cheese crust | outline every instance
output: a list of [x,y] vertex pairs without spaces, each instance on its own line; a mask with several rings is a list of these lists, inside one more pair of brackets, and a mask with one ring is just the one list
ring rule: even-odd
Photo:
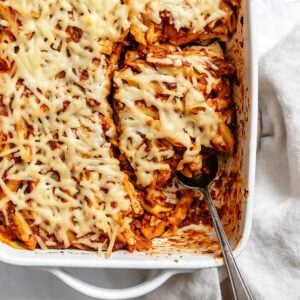
[[166,42],[176,45],[183,45],[192,42],[206,42],[211,39],[218,38],[224,41],[228,40],[235,31],[236,27],[237,11],[240,5],[239,0],[127,0],[130,7],[129,16],[131,27],[130,31],[137,41],[145,45]]
[[[68,248],[72,247],[97,250],[105,241],[111,251],[117,236],[129,243],[133,243],[130,231],[130,217],[126,217],[131,210],[130,199],[124,183],[126,176],[120,169],[119,162],[112,154],[112,146],[110,142],[116,135],[115,127],[112,118],[112,110],[106,98],[110,92],[110,75],[113,68],[111,60],[114,42],[122,40],[128,29],[127,8],[119,0],[95,1],[91,0],[85,1],[60,0],[30,1],[7,0],[0,3],[1,27],[0,53],[2,70],[0,78],[1,121],[0,185],[2,193],[0,207],[6,224],[10,226],[9,219],[17,214],[24,216],[31,229],[31,235],[37,237],[36,242],[42,248]],[[6,232],[14,238],[19,237],[18,228],[16,232]],[[12,182],[17,184],[11,187]],[[9,205],[12,209],[6,210]]]
[[[180,50],[170,47],[142,47],[137,51],[130,51],[126,55],[123,69],[114,73],[115,94],[114,96],[119,118],[120,141],[119,146],[121,152],[126,156],[135,172],[137,183],[142,187],[149,187],[156,188],[164,185],[172,176],[176,170],[182,171],[188,166],[194,171],[202,169],[202,147],[216,149],[227,152],[232,153],[234,148],[234,139],[231,132],[223,118],[222,111],[229,108],[231,104],[228,77],[234,72],[234,68],[224,60],[223,53],[218,43],[205,47],[200,46],[188,47]],[[226,130],[227,136],[222,133]]]
[[[233,130],[235,110],[232,100],[231,83],[235,70],[225,57],[219,41],[228,39],[235,30],[235,14],[240,2],[226,0],[152,0],[1,0],[0,5],[0,240],[13,247],[31,249],[76,249],[112,252],[119,249],[143,251],[149,249],[153,238],[171,235],[182,224],[193,219],[192,207],[199,200],[193,192],[180,188],[175,202],[168,201],[167,188],[174,183],[174,172],[179,171],[188,176],[201,172],[208,153],[213,152],[233,154],[235,146]],[[205,46],[210,39],[219,39]]]

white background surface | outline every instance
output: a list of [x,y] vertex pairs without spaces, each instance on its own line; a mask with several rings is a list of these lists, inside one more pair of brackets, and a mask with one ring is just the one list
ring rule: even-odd
[[[57,279],[53,276],[43,271],[26,268],[10,266],[0,262],[0,299],[3,300],[54,300],[58,299],[67,300],[87,300],[92,298],[86,297],[76,292]],[[258,29],[257,36],[259,54],[261,58],[265,54],[291,30],[300,19],[300,0],[254,0],[257,5],[257,21]],[[145,271],[131,271],[121,270],[113,271],[91,270],[72,270],[71,273],[92,284],[97,284],[106,287],[114,287],[118,288],[127,287],[142,281],[145,277]]]

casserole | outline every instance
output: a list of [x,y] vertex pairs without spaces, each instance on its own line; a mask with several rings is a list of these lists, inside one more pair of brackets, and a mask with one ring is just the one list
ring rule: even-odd
[[[235,68],[226,58],[220,43],[201,38],[202,45],[178,45],[171,39],[169,44],[147,42],[139,45],[126,33],[132,26],[131,10],[140,5],[133,0],[125,4],[118,0],[111,2],[104,0],[99,3],[89,1],[39,2],[32,6],[32,1],[25,3],[6,0],[0,3],[1,25],[1,71],[0,83],[1,123],[0,184],[1,188],[0,215],[0,239],[13,247],[29,249],[74,249],[99,251],[106,250],[108,256],[115,250],[148,250],[153,238],[171,236],[178,229],[190,224],[208,223],[201,195],[179,185],[174,176],[176,171],[189,175],[204,172],[206,160],[210,152],[233,154],[235,146],[234,129],[235,112],[230,83],[235,73]],[[212,29],[224,32],[224,39],[230,39],[229,26],[235,27],[237,10],[234,6],[235,0],[211,0],[207,2],[178,0],[175,7],[166,7],[174,17],[157,21],[165,25],[164,32],[180,20],[175,14],[183,10],[184,21],[179,25],[191,27],[190,37],[194,30],[207,32]],[[238,176],[221,174],[216,193],[223,211],[227,209],[226,195],[220,195],[227,179],[241,177],[233,170]],[[158,4],[158,0],[146,0],[141,12],[147,12],[150,4]],[[197,5],[197,16],[190,15],[191,5]],[[109,93],[113,97],[110,106]],[[97,29],[99,24],[103,26],[102,30]],[[113,122],[113,110],[116,116]]]
[[[126,298],[140,295],[147,292],[156,287],[177,272],[183,272],[190,269],[218,266],[222,264],[222,259],[216,259],[213,254],[204,254],[209,250],[217,251],[218,247],[214,241],[207,243],[208,239],[204,239],[201,243],[196,237],[189,237],[195,242],[187,248],[185,243],[179,247],[178,241],[172,241],[177,245],[173,246],[171,240],[167,245],[164,240],[156,241],[153,253],[138,253],[130,254],[122,251],[114,253],[110,259],[99,258],[95,253],[89,253],[81,251],[66,250],[62,251],[56,250],[36,250],[32,252],[16,250],[1,244],[0,258],[4,262],[27,266],[48,267],[50,271],[75,288],[91,296],[96,296],[109,299]],[[229,222],[229,216],[225,214],[223,221],[235,248],[235,254],[238,255],[245,246],[246,241],[249,237],[251,221],[256,147],[257,105],[257,92],[255,56],[252,42],[250,26],[250,3],[244,3],[241,12],[244,16],[244,28],[239,20],[239,30],[228,46],[228,53],[236,62],[239,81],[239,86],[235,86],[235,97],[242,101],[236,101],[238,106],[238,120],[240,137],[237,154],[240,156],[238,161],[230,161],[231,168],[241,169],[242,177],[238,186],[235,190],[236,194],[232,195],[228,202],[238,199],[242,202],[241,218],[238,225],[234,222]],[[155,278],[138,287],[126,290],[127,294],[123,290],[115,292],[95,289],[76,280],[56,268],[59,267],[88,267],[123,268],[175,269],[173,271],[163,271]],[[206,233],[208,238],[211,233]],[[200,244],[203,249],[198,249]],[[244,48],[240,48],[243,42]],[[238,211],[232,211],[237,215]]]

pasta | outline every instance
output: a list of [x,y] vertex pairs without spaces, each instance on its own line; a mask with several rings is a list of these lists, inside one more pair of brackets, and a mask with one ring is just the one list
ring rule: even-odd
[[164,42],[169,42],[175,45],[181,45],[196,41],[201,42],[210,40],[215,38],[219,38],[226,41],[234,33],[236,26],[237,9],[239,6],[239,0],[127,0],[131,8],[129,18],[131,22],[131,27],[130,31],[137,41],[145,45]]
[[201,172],[210,151],[233,154],[235,146],[234,127],[234,108],[231,91],[231,80],[235,71],[234,66],[227,62],[219,42],[229,39],[235,29],[235,16],[240,2],[232,0],[181,0],[171,1],[103,0],[0,0],[0,241],[19,249],[75,249],[112,252],[121,249],[144,251],[150,248],[152,238],[171,236],[185,221],[197,199],[195,192],[177,187],[177,201],[168,201],[167,187],[174,183],[174,173],[178,170],[188,177]]
[[233,153],[234,147],[234,138],[224,119],[223,112],[231,109],[230,88],[228,77],[234,72],[233,66],[224,61],[222,50],[217,42],[206,47],[198,46],[185,48],[179,51],[176,49],[154,46],[149,49],[142,47],[137,51],[131,51],[126,54],[123,70],[116,71],[114,76],[116,109],[119,117],[120,142],[119,146],[120,150],[127,158],[135,172],[137,183],[142,187],[158,188],[164,185],[172,176],[177,169],[186,173],[200,171],[202,163],[202,147]]
[[[126,216],[131,211],[130,198],[125,185],[125,175],[121,172],[118,161],[112,155],[112,145],[110,141],[114,139],[116,133],[111,110],[106,99],[110,88],[110,74],[113,67],[109,57],[113,52],[113,42],[122,39],[122,35],[128,28],[126,20],[126,8],[118,1],[101,1],[102,7],[95,1],[13,1],[1,1],[1,35],[0,54],[4,66],[0,79],[1,93],[1,141],[0,184],[2,193],[0,209],[4,215],[8,213],[9,222],[4,221],[3,238],[20,239],[28,249],[34,249],[37,243],[42,248],[67,248],[96,249],[107,238],[110,242],[107,249],[112,250],[116,239],[121,238],[127,243],[134,244],[130,228],[130,217]],[[113,11],[116,13],[115,17],[122,22],[115,24],[115,20],[105,17]],[[8,226],[14,226],[15,230],[9,232]],[[98,26],[108,30],[97,30]]]

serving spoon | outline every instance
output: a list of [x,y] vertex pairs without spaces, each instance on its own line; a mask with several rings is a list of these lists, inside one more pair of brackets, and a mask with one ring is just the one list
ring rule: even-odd
[[215,206],[212,200],[210,192],[210,187],[215,178],[218,171],[218,160],[215,154],[211,154],[205,161],[202,169],[203,171],[200,175],[190,178],[185,176],[180,172],[176,173],[178,180],[185,186],[189,188],[196,189],[200,189],[204,195],[212,218],[214,227],[221,247],[225,263],[229,276],[232,288],[234,299],[243,300],[253,299],[253,298],[243,278],[237,265],[223,227],[219,217]]

